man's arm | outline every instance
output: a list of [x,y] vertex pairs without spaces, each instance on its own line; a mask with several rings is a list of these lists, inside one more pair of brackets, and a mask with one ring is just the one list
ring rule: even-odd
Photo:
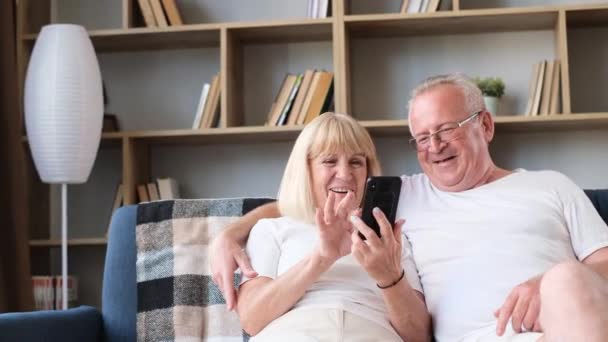
[[262,218],[275,218],[280,216],[277,204],[273,202],[261,206],[249,212],[228,227],[213,240],[210,247],[210,264],[213,280],[225,297],[228,309],[233,310],[236,306],[236,292],[234,288],[234,273],[237,268],[241,268],[242,272],[248,277],[252,278],[258,275],[252,268],[248,257],[243,248],[250,232],[253,226]]
[[608,279],[608,247],[604,247],[597,250],[584,259],[582,263],[586,265],[593,270],[604,277]]
[[260,219],[269,218],[276,218],[280,216],[277,203],[276,202],[272,202],[260,206],[254,209],[240,218],[235,222],[228,226],[220,235],[224,235],[229,237],[242,246],[244,246],[250,232],[253,227]]
[[[494,314],[498,317],[497,332],[500,337],[504,331],[509,319],[512,319],[513,328],[516,332],[520,332],[522,326],[529,330],[538,331],[542,330],[538,320],[541,306],[540,295],[540,284],[544,275],[539,275],[517,286],[511,293],[501,308]],[[597,273],[605,278],[608,278],[608,247],[604,247],[594,252],[580,262],[584,264]]]

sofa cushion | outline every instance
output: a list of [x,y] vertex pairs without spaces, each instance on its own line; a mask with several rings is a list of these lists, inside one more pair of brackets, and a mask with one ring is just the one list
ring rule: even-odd
[[137,332],[139,341],[178,340],[205,340],[240,341],[247,338],[241,328],[236,313],[227,311],[223,297],[211,278],[207,257],[209,243],[225,227],[253,208],[273,200],[264,198],[254,199],[235,198],[235,199],[190,200],[177,200],[143,203],[138,206],[136,232],[137,258],[136,266],[137,284]]

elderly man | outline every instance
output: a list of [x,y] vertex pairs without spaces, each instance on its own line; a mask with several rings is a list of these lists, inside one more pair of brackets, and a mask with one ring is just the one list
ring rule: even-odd
[[[471,81],[461,75],[448,75],[430,78],[414,90],[409,104],[409,116],[412,138],[409,144],[415,149],[424,174],[402,177],[403,183],[397,217],[407,219],[404,230],[410,243],[425,295],[426,304],[433,318],[434,337],[439,341],[605,341],[608,335],[608,229],[582,191],[564,175],[553,171],[504,170],[496,166],[490,156],[488,146],[494,135],[494,123],[491,114],[485,110],[480,91]],[[270,204],[251,213],[216,239],[213,244],[212,273],[226,297],[228,308],[234,308],[235,300],[232,278],[237,266],[250,277],[255,275],[242,248],[251,227],[259,218],[280,215],[275,205]],[[362,221],[355,221],[355,227],[363,225]]]

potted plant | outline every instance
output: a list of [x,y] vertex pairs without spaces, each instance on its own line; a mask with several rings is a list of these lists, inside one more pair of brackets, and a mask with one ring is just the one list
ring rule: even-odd
[[504,94],[505,85],[501,78],[497,77],[491,78],[493,77],[482,78],[476,77],[474,81],[480,89],[483,95],[486,108],[491,114],[497,115],[498,111],[498,106],[499,100]]

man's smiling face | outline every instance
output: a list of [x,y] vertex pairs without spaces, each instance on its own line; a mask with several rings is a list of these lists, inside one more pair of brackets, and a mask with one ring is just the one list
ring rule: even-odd
[[[430,146],[426,151],[417,151],[417,156],[422,169],[436,187],[443,191],[462,191],[475,187],[487,170],[487,166],[491,161],[488,150],[488,144],[492,137],[484,128],[482,121],[487,112],[482,112],[479,116],[474,118],[469,122],[454,130],[453,136],[448,143],[434,137],[430,139]],[[465,99],[460,89],[453,85],[440,85],[423,92],[414,99],[410,113],[411,130],[414,137],[431,134],[465,118],[472,114],[466,107]],[[473,110],[481,110],[480,107]]]

